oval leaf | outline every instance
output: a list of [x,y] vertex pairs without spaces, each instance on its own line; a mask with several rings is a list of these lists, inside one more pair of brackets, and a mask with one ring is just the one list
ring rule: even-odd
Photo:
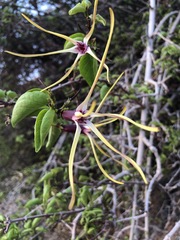
[[89,86],[91,86],[95,78],[97,71],[98,66],[97,62],[98,61],[91,56],[92,55],[86,54],[80,58],[79,67],[80,73],[84,79],[85,79]]
[[42,120],[45,114],[48,110],[49,109],[45,109],[41,110],[36,119],[34,129],[34,138],[35,152],[37,152],[41,149],[42,145],[40,134],[40,130],[42,122]]
[[44,92],[37,91],[29,92],[30,91],[26,92],[22,95],[20,96],[15,105],[13,109],[11,120],[11,123],[14,128],[18,122],[19,123],[22,119],[23,119],[30,115],[35,111],[43,106],[47,105],[49,101],[49,96],[48,94]]
[[9,99],[13,99],[17,97],[17,93],[13,91],[10,90],[6,92],[6,94]]
[[53,124],[53,122],[55,115],[55,110],[51,108],[49,108],[49,109],[45,114],[42,120],[42,122],[40,128],[40,141],[42,146],[44,142],[46,137],[47,137],[48,134],[52,124]]
[[103,99],[107,92],[108,92],[109,88],[107,85],[103,85],[100,90],[100,95],[101,101]]
[[57,140],[61,132],[61,130],[57,127],[53,125],[52,125],[49,131],[48,140],[46,146],[47,150],[51,150],[52,146],[53,147]]
[[73,8],[69,10],[68,14],[71,15],[73,15],[79,13],[84,13],[86,11],[86,7],[81,3],[77,3],[79,4],[76,4]]

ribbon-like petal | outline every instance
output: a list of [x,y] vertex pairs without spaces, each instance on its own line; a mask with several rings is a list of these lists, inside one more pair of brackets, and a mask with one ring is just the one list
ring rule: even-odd
[[121,120],[125,120],[144,130],[145,130],[153,132],[158,132],[159,130],[159,128],[157,127],[152,127],[148,126],[138,123],[127,117],[121,114],[105,113],[93,113],[90,115],[94,118],[95,117],[107,117]]
[[94,155],[96,161],[98,165],[98,166],[104,175],[113,182],[119,184],[125,184],[122,182],[120,182],[114,179],[107,174],[107,173],[103,168],[98,158],[94,145],[92,138],[90,134],[86,134],[88,137],[90,141],[91,145]]
[[64,39],[71,42],[75,45],[77,41],[63,34],[61,34],[56,32],[50,31],[40,26],[34,22],[24,14],[22,14],[23,17],[34,26],[42,31],[46,32],[47,33],[51,34]]
[[94,133],[107,147],[118,154],[123,158],[125,159],[133,165],[133,166],[140,174],[145,183],[147,184],[147,181],[145,176],[143,172],[136,162],[129,157],[120,152],[110,144],[97,128],[94,125],[94,124],[89,121],[88,121],[87,125]]
[[81,131],[81,129],[77,122],[75,122],[76,126],[76,130],[73,141],[70,153],[69,160],[69,179],[72,192],[72,194],[69,206],[69,210],[71,210],[73,208],[75,201],[75,189],[74,185],[73,170],[73,165],[74,161],[75,153],[79,139]]

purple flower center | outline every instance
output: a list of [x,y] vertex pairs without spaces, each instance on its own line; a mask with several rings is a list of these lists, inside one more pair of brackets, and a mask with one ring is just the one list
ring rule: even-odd
[[66,110],[62,112],[62,118],[66,120],[73,121],[72,118],[73,117],[75,112],[77,111],[75,110]]
[[89,46],[85,43],[81,42],[77,42],[76,44],[76,48],[77,52],[83,55],[86,54],[88,47]]
[[[69,121],[76,121],[80,127],[81,128],[81,132],[82,134],[86,134],[91,131],[87,125],[86,126],[87,122],[87,119],[82,117],[79,118],[75,116],[76,110],[66,110],[62,112],[62,118]],[[69,125],[64,125],[62,126],[62,130],[66,132],[70,132],[75,133],[76,129],[76,125],[74,124],[67,124]],[[84,113],[86,112],[81,112]]]
[[[68,132],[75,133],[76,129],[76,125],[74,124],[70,124],[68,125],[63,125],[62,128],[63,131]],[[91,130],[83,125],[79,124],[79,125],[81,129],[81,134],[85,134],[85,135],[91,131]]]

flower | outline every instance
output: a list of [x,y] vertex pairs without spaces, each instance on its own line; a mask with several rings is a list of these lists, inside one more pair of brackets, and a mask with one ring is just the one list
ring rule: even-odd
[[[79,41],[74,38],[69,37],[63,34],[58,33],[56,32],[50,31],[40,26],[31,20],[24,14],[22,14],[23,17],[34,26],[39,29],[45,32],[56,36],[64,39],[69,42],[71,42],[74,46],[70,48],[61,50],[44,53],[38,54],[23,54],[17,53],[10,51],[4,51],[6,52],[13,55],[21,57],[34,57],[45,56],[63,53],[69,52],[77,54],[76,58],[75,58],[74,62],[67,72],[57,81],[54,83],[43,89],[44,90],[51,88],[60,83],[65,79],[68,77],[75,67],[78,61],[81,57],[82,56],[86,54],[89,54],[98,61],[100,62],[100,60],[93,52],[88,44],[88,42],[92,35],[93,34],[96,20],[96,14],[97,10],[98,0],[95,0],[94,4],[94,8],[92,18],[92,23],[91,28],[84,38],[83,41]],[[109,81],[109,70],[108,66],[105,63],[102,65],[106,68],[107,72],[107,78]]]
[[[100,113],[97,111],[101,108],[98,107],[94,113],[95,103],[93,101],[89,110],[82,110],[82,105],[75,110],[67,110],[62,113],[62,117],[67,120],[73,121],[75,124],[65,125],[63,128],[64,131],[71,132],[75,132],[74,139],[73,141],[69,159],[69,175],[70,183],[72,191],[72,196],[71,201],[69,205],[69,209],[72,209],[75,201],[75,191],[73,177],[73,165],[75,153],[80,136],[81,133],[86,135],[89,138],[95,159],[100,169],[105,176],[112,181],[119,184],[124,184],[116,180],[111,177],[107,173],[103,168],[99,160],[96,152],[96,148],[102,153],[107,156],[108,156],[104,151],[98,144],[93,137],[92,132],[111,150],[116,153],[120,156],[128,161],[140,174],[145,183],[147,184],[146,178],[143,172],[136,162],[129,157],[119,151],[115,148],[113,146],[102,134],[98,129],[99,127],[110,123],[116,120],[125,120],[145,130],[150,131],[157,132],[159,129],[156,127],[151,127],[140,124],[127,117],[123,115],[126,110],[125,107],[120,114],[106,113]],[[97,123],[93,123],[93,119],[97,117],[99,118],[102,117],[108,117],[107,119]],[[100,103],[101,107],[104,100]],[[117,160],[113,159],[118,162]]]
[[[88,94],[83,102],[74,110],[66,110],[62,112],[62,118],[72,122],[72,124],[66,125],[61,128],[65,131],[75,133],[70,153],[69,160],[69,179],[72,192],[71,200],[69,205],[69,209],[73,208],[75,201],[75,191],[73,175],[73,166],[75,154],[78,142],[81,134],[85,134],[89,138],[93,153],[98,166],[104,175],[109,179],[114,182],[120,184],[124,184],[114,179],[110,176],[108,174],[103,168],[99,160],[96,151],[96,147],[103,155],[109,156],[98,144],[93,137],[92,133],[96,135],[106,146],[108,148],[119,155],[121,157],[127,160],[140,174],[145,183],[147,184],[146,178],[143,172],[136,162],[129,157],[125,155],[112,146],[112,145],[102,134],[98,129],[99,127],[110,123],[116,120],[124,120],[129,122],[144,130],[156,132],[159,130],[157,127],[151,127],[140,124],[125,116],[124,115],[126,108],[124,108],[120,114],[106,113],[99,113],[100,110],[104,102],[116,84],[119,80],[123,74],[121,74],[106,94],[99,105],[95,111],[96,102],[92,102],[90,108],[88,109],[90,98],[102,71],[105,60],[110,43],[112,35],[114,24],[114,14],[111,8],[110,11],[110,15],[112,24],[111,24],[109,37],[106,46],[101,62],[94,81]],[[93,120],[98,117],[99,118],[104,117],[103,120],[97,123],[93,123]],[[117,160],[113,159],[118,162]]]

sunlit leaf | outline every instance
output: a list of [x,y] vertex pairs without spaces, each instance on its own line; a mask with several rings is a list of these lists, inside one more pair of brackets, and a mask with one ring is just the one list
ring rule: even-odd
[[84,13],[86,11],[86,7],[81,3],[77,3],[79,4],[76,4],[73,8],[69,10],[68,14],[70,15],[74,15],[78,13]]

